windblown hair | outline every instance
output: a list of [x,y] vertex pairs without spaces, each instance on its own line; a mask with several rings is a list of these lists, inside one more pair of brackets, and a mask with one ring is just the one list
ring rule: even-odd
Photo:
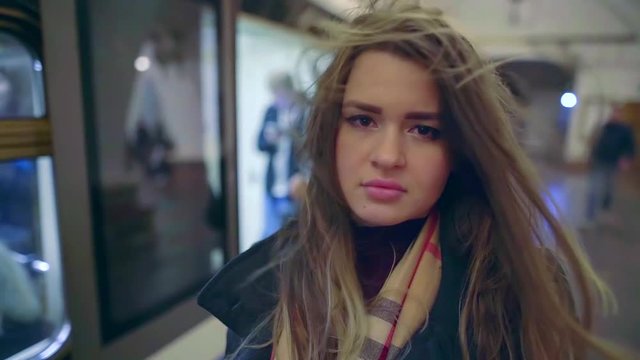
[[443,132],[455,166],[439,202],[441,211],[452,220],[455,237],[469,254],[470,264],[465,290],[461,300],[460,343],[465,358],[494,359],[502,358],[555,359],[585,358],[590,350],[607,357],[616,357],[613,349],[593,336],[590,331],[595,310],[606,302],[610,293],[595,273],[582,250],[550,211],[532,167],[517,143],[511,129],[512,99],[491,65],[482,60],[469,41],[449,26],[438,10],[395,4],[360,15],[349,24],[335,24],[327,29],[326,37],[334,46],[334,58],[319,80],[305,139],[305,152],[312,166],[307,192],[296,224],[280,240],[279,301],[271,320],[274,344],[281,338],[291,339],[286,345],[290,359],[357,359],[366,335],[367,309],[357,277],[349,208],[338,184],[335,147],[345,86],[357,56],[369,50],[385,51],[425,66],[435,79],[442,99]]

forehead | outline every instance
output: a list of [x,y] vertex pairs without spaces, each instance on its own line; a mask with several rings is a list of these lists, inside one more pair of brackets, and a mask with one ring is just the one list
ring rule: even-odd
[[389,52],[372,50],[364,53],[357,57],[347,82],[345,91],[344,100],[355,100],[367,102],[385,108],[407,108],[412,111],[421,110],[433,110],[439,108],[440,96],[436,83],[426,67],[416,62],[402,58]]

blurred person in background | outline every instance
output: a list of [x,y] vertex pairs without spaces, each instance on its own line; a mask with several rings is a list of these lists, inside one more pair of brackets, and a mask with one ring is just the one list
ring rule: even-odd
[[135,164],[141,171],[142,177],[138,190],[138,203],[144,207],[153,208],[160,197],[159,190],[165,187],[171,178],[172,170],[171,158],[175,148],[173,136],[167,126],[168,121],[167,100],[161,91],[167,84],[177,87],[175,78],[168,79],[168,74],[173,74],[172,68],[181,61],[182,57],[177,45],[177,35],[167,30],[157,29],[152,32],[149,37],[143,44],[139,56],[147,59],[150,67],[144,71],[137,71],[134,83],[125,125],[125,138],[127,146],[126,161],[128,168]]
[[290,75],[284,72],[276,72],[269,78],[269,87],[273,95],[273,102],[268,108],[263,119],[258,141],[258,149],[268,155],[268,164],[265,179],[265,200],[263,237],[268,237],[280,228],[286,220],[293,216],[296,210],[296,200],[304,183],[296,153],[302,133],[305,113],[305,99],[294,87],[293,81]]
[[47,338],[53,331],[52,326],[45,315],[46,307],[41,293],[38,288],[38,283],[34,272],[30,270],[32,261],[25,261],[25,256],[13,250],[7,245],[7,239],[0,236],[0,359],[7,359],[26,348]]
[[4,69],[0,69],[0,117],[5,118],[9,118],[14,117],[19,115],[18,100],[14,86],[14,81],[11,80],[8,72]]
[[610,117],[597,134],[591,153],[591,167],[588,191],[587,210],[587,225],[591,225],[599,217],[610,223],[616,222],[610,211],[612,204],[616,174],[620,171],[626,171],[630,169],[635,153],[635,142],[632,128],[622,120],[622,106],[614,106]]
[[[29,159],[0,162],[0,359],[6,359],[28,346],[46,338],[49,330],[44,317],[45,308],[37,287],[36,279],[30,274],[28,265],[21,262],[21,258],[32,256],[35,250],[34,232],[35,226],[33,202],[33,181],[35,177],[35,164]],[[25,115],[20,110],[20,104],[14,74],[4,69],[0,69],[0,119],[14,118]]]
[[0,336],[3,332],[3,318],[7,318],[20,323],[30,323],[35,321],[42,315],[43,311],[41,303],[31,279],[26,269],[14,259],[13,253],[9,248],[5,246],[2,239],[0,239]]
[[[597,300],[607,299],[608,292],[581,249],[547,207],[531,164],[514,138],[510,125],[512,99],[489,64],[483,61],[468,40],[448,25],[439,11],[399,3],[372,9],[347,24],[334,24],[326,33],[336,55],[319,80],[305,139],[305,149],[312,168],[299,216],[282,230],[240,255],[214,276],[200,294],[198,303],[228,326],[226,354],[235,359],[364,359],[585,359],[592,350],[609,359],[617,356],[608,345],[592,335],[591,327]],[[553,237],[554,248],[547,245],[549,232]]]

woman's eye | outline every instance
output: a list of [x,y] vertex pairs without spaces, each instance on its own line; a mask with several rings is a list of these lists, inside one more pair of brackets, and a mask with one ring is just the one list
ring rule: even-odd
[[436,140],[440,138],[441,136],[441,131],[438,129],[430,126],[422,125],[418,125],[411,129],[411,133],[412,132],[422,137],[432,140]]
[[374,123],[373,119],[371,117],[363,115],[354,115],[356,116],[347,117],[347,121],[353,125],[359,127],[369,127],[373,125]]

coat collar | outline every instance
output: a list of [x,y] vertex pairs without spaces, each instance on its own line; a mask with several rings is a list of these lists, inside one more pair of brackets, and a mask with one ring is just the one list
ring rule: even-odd
[[249,335],[275,308],[277,304],[277,278],[273,268],[268,268],[276,238],[274,235],[253,246],[248,250],[233,259],[226,265],[207,283],[198,296],[197,301],[199,305],[221,321],[225,325],[239,336],[243,338]]
[[[272,268],[267,268],[272,257],[276,236],[274,235],[258,243],[232,260],[209,281],[198,296],[198,304],[226,325],[232,331],[243,338],[250,334],[276,308],[278,291],[276,271]],[[462,305],[465,283],[468,273],[468,254],[458,248],[452,226],[441,225],[442,278],[441,285],[430,315],[430,326],[447,337],[457,339],[460,311]],[[430,331],[425,331],[415,336],[418,338],[429,335]],[[271,326],[264,328],[270,332]]]

